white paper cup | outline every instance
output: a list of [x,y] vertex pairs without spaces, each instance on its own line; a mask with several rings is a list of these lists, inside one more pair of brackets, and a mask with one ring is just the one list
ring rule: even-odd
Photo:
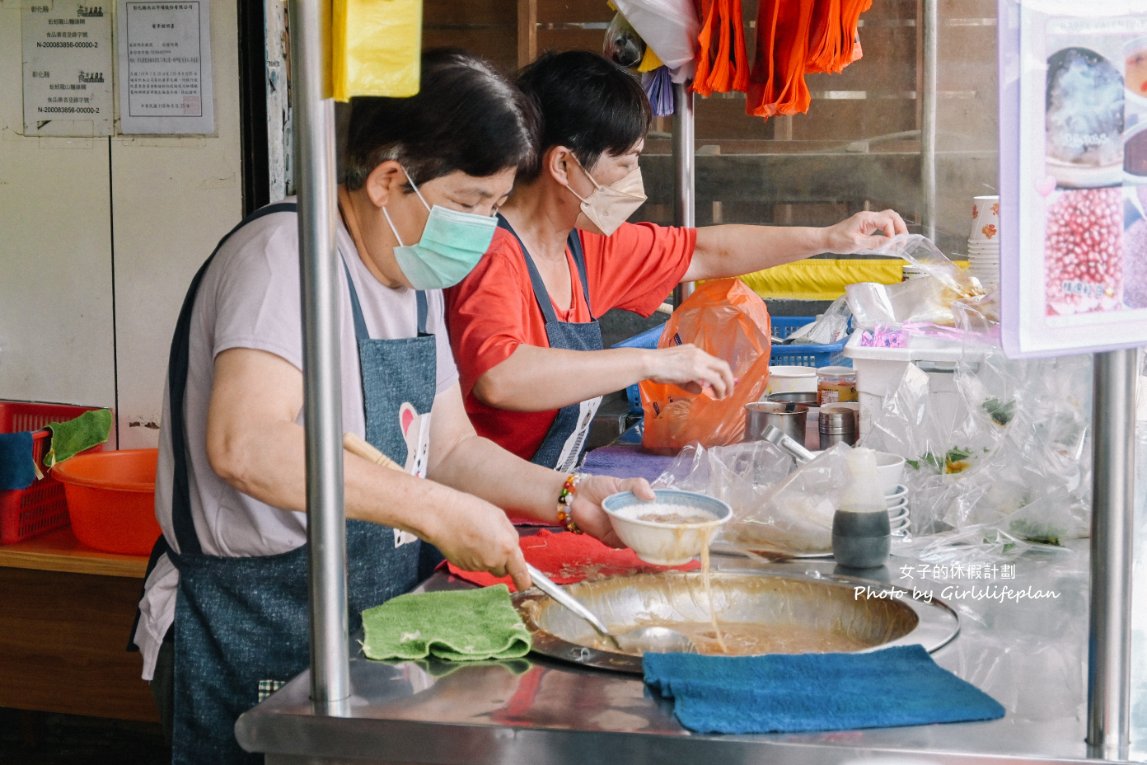
[[969,237],[969,243],[982,242],[993,242],[998,241],[999,233],[999,196],[974,196],[972,200],[972,208],[971,229]]

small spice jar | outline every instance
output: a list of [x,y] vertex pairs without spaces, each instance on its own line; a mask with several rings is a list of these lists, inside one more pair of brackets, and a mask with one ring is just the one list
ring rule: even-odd
[[818,427],[820,439],[820,449],[826,449],[838,443],[855,444],[857,440],[857,422],[856,413],[850,406],[839,404],[829,404],[820,408],[818,415]]
[[858,401],[856,378],[856,371],[852,368],[841,366],[829,366],[816,369],[817,383],[818,405],[842,402],[853,402]]

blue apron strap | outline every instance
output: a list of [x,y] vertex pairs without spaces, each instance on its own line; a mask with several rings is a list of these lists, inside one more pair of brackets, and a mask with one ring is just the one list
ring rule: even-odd
[[[498,214],[498,225],[512,234],[518,243],[526,263],[536,301],[547,323],[558,322],[548,291],[533,260],[523,242],[506,219]],[[581,282],[582,290],[593,321],[593,314],[590,300],[583,248],[576,228],[569,235],[567,243],[575,262]]]
[[370,339],[364,316],[358,296],[348,267],[344,261],[342,261],[350,295],[354,327],[356,340],[360,342],[366,340]]
[[199,287],[210,263],[223,244],[241,228],[251,222],[267,215],[282,212],[296,212],[296,203],[276,203],[259,209],[235,226],[220,242],[195,275],[190,285],[179,314],[169,356],[168,378],[171,409],[171,432],[174,462],[172,511],[174,531],[181,553],[202,554],[202,548],[195,530],[192,516],[187,461],[187,446],[184,416],[184,403],[189,363],[189,342],[192,310]]
[[583,295],[590,314],[591,321],[596,319],[596,315],[593,310],[590,300],[590,296],[586,266],[583,247],[578,230],[574,229],[570,234],[567,241],[567,245],[574,260],[578,273],[580,277],[583,290]]
[[[346,276],[351,300],[352,311],[356,340],[361,341],[371,339],[366,325],[364,316],[359,299],[350,274],[349,268],[343,259],[344,272]],[[431,334],[426,331],[428,312],[428,304],[424,291],[416,291],[417,311],[417,329],[419,337]]]
[[427,332],[428,303],[424,292],[419,290],[416,294],[417,304],[417,328],[419,336],[425,336],[431,334]]

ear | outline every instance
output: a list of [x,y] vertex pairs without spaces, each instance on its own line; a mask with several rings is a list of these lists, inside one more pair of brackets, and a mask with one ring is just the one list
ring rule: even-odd
[[385,160],[373,169],[367,177],[363,188],[368,197],[375,206],[381,208],[387,204],[392,195],[397,195],[401,193],[401,188],[407,181],[407,177],[399,162],[395,160]]
[[558,145],[545,150],[542,160],[542,170],[549,175],[562,186],[569,186],[571,180],[570,176],[577,171],[577,161],[569,148]]

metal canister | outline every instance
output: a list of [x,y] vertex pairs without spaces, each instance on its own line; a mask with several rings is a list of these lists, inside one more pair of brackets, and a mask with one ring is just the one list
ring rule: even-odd
[[820,437],[820,449],[826,449],[838,443],[855,444],[857,439],[857,429],[856,412],[852,407],[832,404],[828,404],[820,407],[818,418],[818,426]]
[[781,393],[769,393],[764,400],[772,402],[795,403],[807,404],[810,408],[818,406],[817,395],[815,392],[785,392]]

